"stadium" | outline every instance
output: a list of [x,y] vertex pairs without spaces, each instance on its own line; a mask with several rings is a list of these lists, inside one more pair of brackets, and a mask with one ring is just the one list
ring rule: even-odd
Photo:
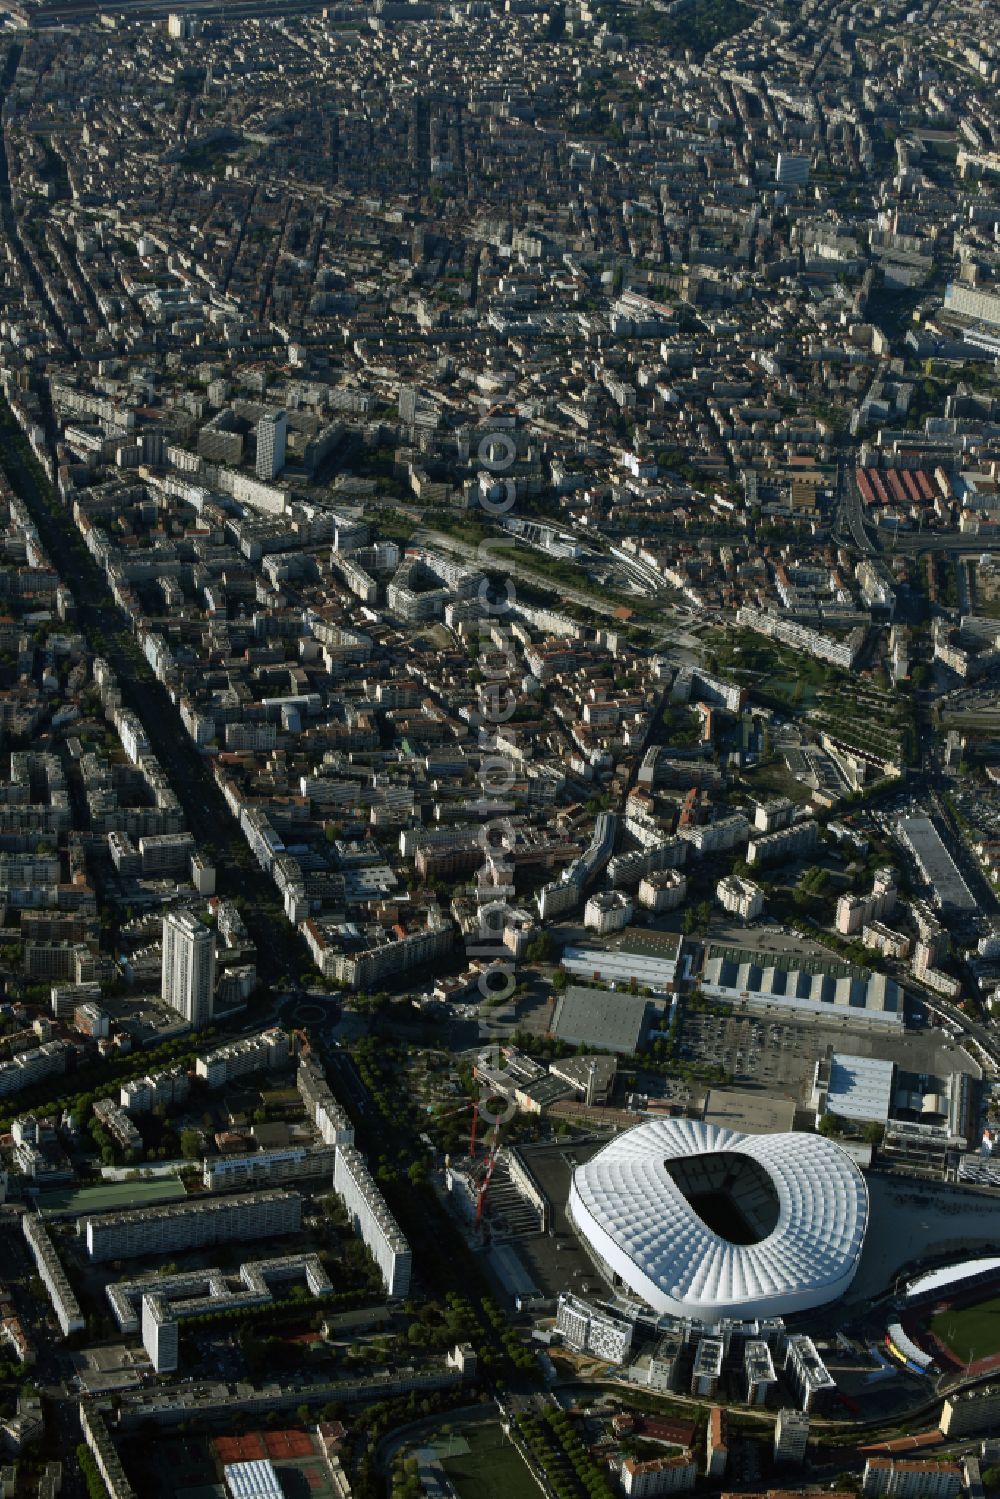
[[842,1297],[853,1280],[861,1254],[868,1217],[868,1195],[863,1176],[849,1154],[831,1140],[808,1134],[749,1135],[686,1118],[646,1122],[618,1137],[574,1172],[568,1204],[569,1219],[608,1279],[657,1311],[709,1322],[724,1317],[786,1316],[821,1306]]

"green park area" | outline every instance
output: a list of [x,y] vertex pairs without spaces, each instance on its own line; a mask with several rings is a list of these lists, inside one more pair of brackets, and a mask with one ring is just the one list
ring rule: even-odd
[[539,1489],[520,1454],[497,1424],[465,1431],[462,1438],[441,1446],[441,1465],[460,1499],[538,1499]]
[[970,1306],[941,1311],[930,1319],[930,1330],[953,1354],[958,1361],[964,1365],[1000,1353],[1000,1297],[995,1297]]

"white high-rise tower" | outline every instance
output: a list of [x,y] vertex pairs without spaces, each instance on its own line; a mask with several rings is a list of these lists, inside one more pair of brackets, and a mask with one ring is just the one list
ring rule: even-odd
[[195,1030],[205,1027],[213,1016],[215,973],[215,934],[187,911],[169,912],[162,921],[162,972],[161,995],[165,1002],[184,1016]]
[[256,476],[264,481],[276,478],[281,472],[285,464],[287,425],[287,413],[282,410],[269,413],[262,417],[256,427],[257,450],[256,455]]

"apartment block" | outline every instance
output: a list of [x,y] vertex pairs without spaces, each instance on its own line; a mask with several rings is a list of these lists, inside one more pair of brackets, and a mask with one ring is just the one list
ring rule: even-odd
[[272,1070],[287,1064],[289,1053],[288,1037],[282,1029],[274,1027],[257,1035],[240,1039],[197,1059],[195,1069],[197,1075],[205,1080],[210,1090],[219,1089],[234,1078],[258,1071]]
[[162,1207],[87,1217],[77,1222],[92,1261],[100,1261],[176,1252],[221,1243],[279,1236],[297,1232],[301,1226],[302,1198],[295,1192],[279,1191],[237,1197],[187,1201]]
[[818,824],[812,819],[805,820],[774,832],[752,837],[748,845],[747,862],[751,864],[766,864],[788,859],[798,858],[811,851],[818,842]]
[[354,1145],[354,1127],[346,1111],[336,1100],[326,1080],[321,1063],[311,1053],[304,1053],[300,1058],[295,1081],[308,1116],[326,1145]]
[[697,1476],[697,1467],[693,1453],[689,1449],[677,1454],[645,1461],[627,1457],[622,1464],[621,1477],[623,1491],[631,1499],[656,1499],[659,1495],[687,1492],[694,1488]]
[[168,1108],[184,1103],[190,1094],[190,1083],[186,1070],[181,1066],[152,1073],[125,1083],[121,1086],[119,1101],[122,1108],[132,1115],[147,1113],[160,1106]]
[[296,1147],[229,1156],[208,1157],[203,1160],[203,1184],[209,1192],[254,1188],[303,1179],[327,1178],[332,1180],[336,1151],[335,1146],[323,1145],[317,1148]]
[[719,880],[716,889],[716,896],[725,911],[738,917],[744,921],[752,921],[758,919],[764,908],[764,895],[760,887],[753,882],[735,875],[729,875]]
[[942,1433],[950,1439],[974,1433],[989,1433],[1000,1429],[1000,1383],[991,1384],[952,1394],[943,1403],[939,1425]]
[[804,1462],[810,1429],[810,1418],[806,1412],[787,1408],[779,1411],[775,1429],[773,1457],[776,1464],[787,1463],[799,1463]]
[[963,1473],[958,1463],[927,1460],[896,1460],[890,1457],[871,1457],[866,1463],[863,1478],[862,1491],[865,1496],[886,1496],[890,1499],[954,1499],[963,1487]]
[[25,1238],[32,1252],[39,1275],[45,1286],[62,1333],[66,1337],[85,1328],[85,1320],[48,1232],[42,1220],[28,1212],[21,1218]]
[[405,1297],[409,1292],[412,1269],[412,1251],[388,1209],[360,1152],[352,1145],[337,1147],[334,1175],[334,1188],[343,1201],[354,1228],[372,1254],[382,1274],[389,1297]]
[[69,1043],[55,1039],[30,1051],[23,1052],[0,1064],[0,1097],[4,1097],[34,1086],[45,1078],[65,1072],[73,1049]]
[[143,1149],[143,1142],[141,1134],[127,1114],[113,1099],[101,1099],[94,1103],[93,1110],[95,1117],[121,1150],[134,1157],[140,1155]]

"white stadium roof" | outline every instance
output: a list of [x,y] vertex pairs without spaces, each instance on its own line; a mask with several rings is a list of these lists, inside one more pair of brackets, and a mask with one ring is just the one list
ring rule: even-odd
[[267,1458],[238,1462],[224,1467],[224,1478],[232,1499],[284,1499],[284,1492],[271,1461]]
[[860,1170],[842,1147],[818,1135],[791,1133],[752,1136],[693,1120],[674,1119],[646,1122],[618,1137],[574,1172],[568,1209],[575,1226],[605,1268],[656,1311],[711,1321],[721,1316],[781,1316],[839,1299],[853,1280],[862,1248],[868,1215],[868,1192]]

